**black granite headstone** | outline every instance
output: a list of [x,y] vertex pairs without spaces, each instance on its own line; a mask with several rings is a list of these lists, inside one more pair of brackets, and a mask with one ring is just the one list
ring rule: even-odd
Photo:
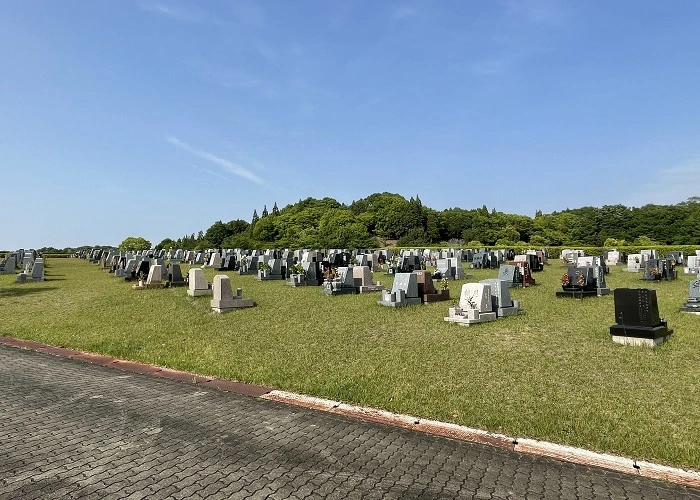
[[660,318],[656,294],[656,290],[648,289],[618,288],[614,290],[615,314],[616,324],[610,327],[610,333],[614,336],[631,337],[653,339],[670,335],[673,331],[667,327],[667,322]]

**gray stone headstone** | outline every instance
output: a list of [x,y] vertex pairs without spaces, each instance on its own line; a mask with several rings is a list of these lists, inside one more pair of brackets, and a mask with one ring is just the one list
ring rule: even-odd
[[414,273],[397,273],[395,276],[391,292],[392,293],[402,290],[407,298],[419,298],[418,292],[417,277]]
[[462,286],[460,297],[459,307],[464,310],[474,309],[480,312],[492,312],[491,293],[490,285],[482,283],[467,283]]
[[490,278],[490,279],[481,280],[481,283],[489,284],[491,288],[490,293],[491,293],[492,309],[495,311],[501,308],[513,307],[513,302],[510,296],[510,287],[508,282],[503,280]]

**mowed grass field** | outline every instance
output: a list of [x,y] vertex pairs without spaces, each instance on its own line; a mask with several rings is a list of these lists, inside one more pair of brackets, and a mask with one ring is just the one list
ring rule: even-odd
[[[282,281],[257,281],[255,277],[229,273],[233,288],[243,287],[243,297],[255,299],[256,307],[223,314],[211,313],[208,297],[189,298],[185,288],[134,291],[130,284],[83,260],[48,258],[45,282],[16,284],[14,276],[0,275],[0,334],[227,378],[476,427],[519,437],[528,437],[700,470],[700,317],[677,312],[688,296],[688,283],[694,276],[679,274],[678,281],[649,283],[617,266],[607,277],[608,287],[656,288],[661,314],[675,331],[670,341],[653,349],[613,344],[608,329],[614,322],[613,295],[577,300],[554,297],[566,268],[556,260],[535,276],[538,286],[510,291],[523,310],[521,315],[469,327],[446,323],[443,319],[453,301],[395,309],[377,305],[380,294],[323,296],[321,287],[289,287]],[[474,277],[449,283],[452,297],[458,299],[462,283],[497,276],[497,270],[465,270]],[[390,287],[392,277],[377,271],[373,279]],[[217,272],[207,268],[204,272],[210,281]]]

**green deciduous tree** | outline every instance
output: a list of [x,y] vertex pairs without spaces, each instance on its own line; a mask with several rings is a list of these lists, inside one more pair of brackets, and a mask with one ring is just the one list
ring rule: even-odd
[[151,242],[142,237],[135,237],[131,236],[124,239],[120,244],[118,248],[121,251],[147,250],[151,249]]

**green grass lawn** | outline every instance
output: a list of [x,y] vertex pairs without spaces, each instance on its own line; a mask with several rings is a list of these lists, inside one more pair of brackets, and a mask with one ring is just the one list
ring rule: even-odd
[[[233,288],[243,287],[243,297],[255,299],[257,306],[220,315],[210,312],[209,297],[188,298],[185,288],[134,291],[128,283],[81,259],[48,259],[45,282],[16,284],[14,276],[0,275],[0,334],[166,366],[466,425],[522,437],[530,437],[700,470],[700,317],[677,312],[688,296],[688,282],[695,276],[679,275],[677,282],[641,282],[640,275],[613,268],[607,279],[608,287],[655,287],[661,312],[674,332],[671,340],[653,349],[613,344],[608,329],[614,322],[613,295],[576,300],[555,297],[565,267],[557,260],[535,275],[537,287],[510,291],[521,303],[523,314],[465,328],[442,320],[453,301],[396,309],[378,306],[379,294],[324,296],[320,287],[290,288],[281,281],[258,282],[254,277],[229,273]],[[497,276],[497,270],[466,270],[475,277],[450,283],[451,296],[458,298],[462,283]],[[374,279],[391,286],[391,276],[375,272]],[[217,272],[204,271],[210,281]]]

